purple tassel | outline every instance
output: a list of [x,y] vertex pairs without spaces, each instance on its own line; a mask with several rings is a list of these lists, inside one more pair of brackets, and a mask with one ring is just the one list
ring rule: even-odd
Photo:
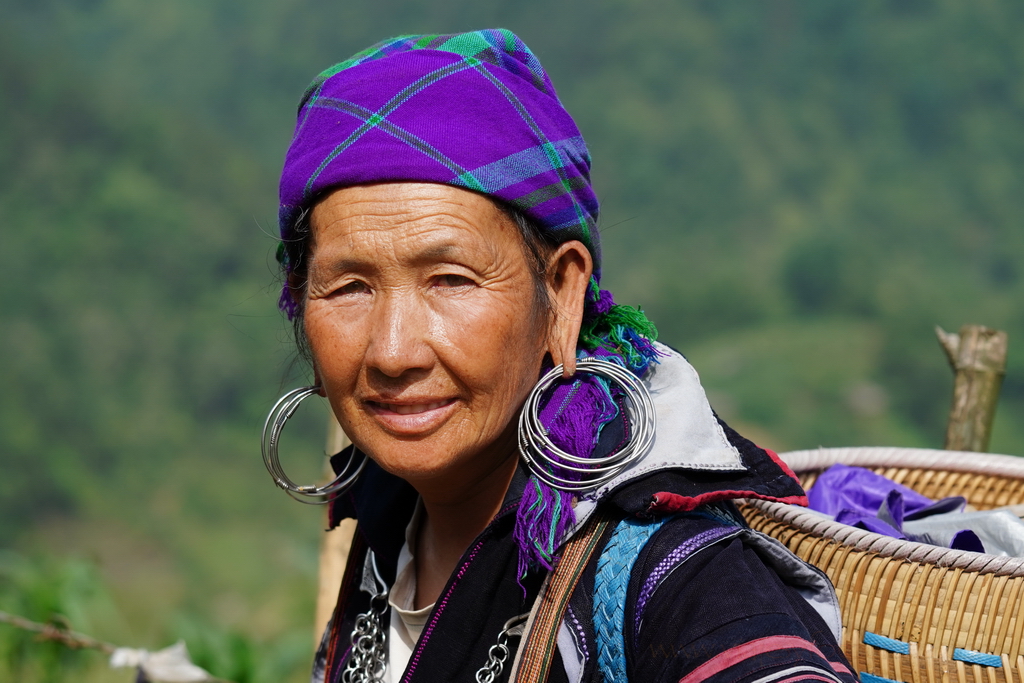
[[594,311],[596,315],[602,315],[610,311],[614,303],[613,297],[610,291],[606,290],[599,290],[598,296],[594,304]]
[[575,523],[575,516],[572,508],[573,500],[571,494],[553,489],[531,477],[518,508],[514,539],[519,549],[517,567],[517,575],[520,579],[526,574],[531,564],[549,570],[553,569],[558,560],[554,555],[555,548],[546,543],[549,537],[554,537],[556,545]]
[[289,321],[294,320],[298,314],[299,310],[299,305],[295,300],[290,287],[286,283],[282,290],[278,303],[279,309],[285,313]]
[[[556,383],[540,411],[541,422],[546,426],[553,442],[561,449],[574,454],[591,454],[597,445],[601,428],[617,416],[618,408],[604,380],[592,374],[582,374],[566,382]],[[556,490],[531,477],[518,507],[514,538],[518,547],[518,575],[521,579],[530,568],[553,569],[558,560],[556,552],[564,537],[575,523],[572,494]],[[572,473],[553,467],[554,473],[562,478],[571,478]],[[610,360],[622,360],[609,355]]]

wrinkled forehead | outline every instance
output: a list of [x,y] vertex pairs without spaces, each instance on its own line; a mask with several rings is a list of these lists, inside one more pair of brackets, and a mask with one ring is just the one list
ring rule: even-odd
[[317,203],[310,218],[312,256],[315,267],[324,267],[328,261],[340,262],[354,258],[384,264],[389,260],[414,265],[454,259],[495,260],[510,253],[522,254],[522,240],[515,225],[505,212],[488,197],[442,184],[416,183],[384,183],[343,188],[331,192]]
[[472,223],[484,223],[507,219],[507,215],[495,201],[485,195],[438,183],[406,182],[384,182],[335,188],[321,196],[312,209],[311,222],[315,226],[324,222],[326,216],[355,220],[370,224],[381,221],[399,220],[403,218],[428,220],[432,216],[448,216],[451,220]]

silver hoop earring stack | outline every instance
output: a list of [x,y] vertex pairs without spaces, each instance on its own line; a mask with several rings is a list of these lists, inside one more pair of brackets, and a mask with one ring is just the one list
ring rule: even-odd
[[581,457],[562,450],[553,443],[539,417],[541,396],[562,374],[564,367],[560,364],[544,375],[529,395],[520,416],[519,429],[519,444],[520,454],[535,477],[553,488],[568,492],[583,492],[595,489],[610,480],[648,453],[654,441],[656,422],[656,412],[649,392],[644,384],[630,371],[614,363],[596,358],[587,358],[577,361],[577,370],[598,375],[617,383],[624,389],[629,399],[631,438],[623,448],[607,456],[598,458]]
[[353,448],[349,461],[339,475],[328,484],[321,486],[302,486],[295,483],[286,475],[280,463],[278,448],[281,433],[288,419],[293,416],[302,401],[310,396],[319,394],[320,386],[309,386],[292,390],[279,399],[268,415],[263,428],[261,446],[264,463],[277,485],[298,501],[308,504],[327,504],[334,495],[346,491],[355,483],[367,464],[367,458],[364,454],[357,463],[357,451]]

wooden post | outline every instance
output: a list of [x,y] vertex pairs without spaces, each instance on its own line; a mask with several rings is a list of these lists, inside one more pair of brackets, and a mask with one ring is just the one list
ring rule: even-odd
[[975,325],[964,325],[958,334],[948,333],[936,326],[936,334],[955,373],[953,396],[944,446],[948,450],[973,451],[982,452],[987,451],[1001,383],[1005,373],[1008,339],[1006,332]]
[[[318,578],[318,590],[316,606],[314,630],[315,645],[318,645],[335,608],[348,554],[356,525],[354,519],[345,519],[334,530],[324,533],[321,543]],[[327,455],[335,455],[351,443],[331,413],[328,423],[326,449]],[[328,461],[326,468],[329,479],[334,477]]]

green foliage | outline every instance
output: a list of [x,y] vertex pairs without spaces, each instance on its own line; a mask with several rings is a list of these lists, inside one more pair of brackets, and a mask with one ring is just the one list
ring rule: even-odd
[[249,635],[237,629],[225,629],[195,617],[182,617],[176,620],[174,632],[187,643],[192,661],[218,677],[236,683],[272,683],[286,679],[288,674],[296,670],[308,669],[310,660],[310,645],[308,633],[296,633],[271,643],[257,642]]
[[[109,633],[125,633],[125,616],[120,613],[94,563],[75,558],[29,557],[10,551],[0,551],[0,611],[92,636]],[[248,633],[211,622],[208,618],[196,614],[172,613],[159,616],[162,625],[158,649],[169,643],[184,639],[192,661],[221,679],[238,683],[273,683],[287,679],[290,673],[308,666],[310,640],[305,633],[276,638],[272,643],[261,642]],[[99,680],[129,680],[130,672],[103,674],[107,656],[94,649],[74,649],[50,640],[40,640],[36,633],[0,622],[0,679],[44,683],[64,681],[73,675],[78,680],[91,680],[99,674]],[[136,643],[119,641],[119,646],[134,647]]]
[[[51,623],[63,627],[89,627],[110,613],[110,602],[94,569],[87,563],[74,560],[60,561],[45,559],[33,561],[10,551],[0,551],[0,610],[41,623]],[[70,649],[55,642],[40,642],[35,634],[7,624],[0,624],[0,676],[3,680],[36,681],[47,683],[67,680],[68,675],[79,673],[103,657],[94,651]]]
[[[289,330],[275,310],[275,182],[299,95],[315,74],[385,36],[504,26],[520,34],[544,62],[590,145],[602,211],[605,285],[620,303],[643,307],[664,341],[686,352],[701,373],[717,411],[768,446],[787,448],[861,444],[940,446],[952,382],[931,327],[981,323],[1010,332],[1010,364],[993,438],[993,450],[1022,454],[1024,291],[1024,88],[1024,5],[1007,0],[978,3],[821,0],[814,3],[638,0],[490,3],[381,0],[370,5],[307,0],[293,2],[202,0],[136,4],[120,0],[17,0],[0,5],[0,208],[4,236],[0,264],[0,544],[42,554],[91,555],[118,614],[109,637],[152,649],[172,642],[167,615],[195,615],[178,624],[198,658],[240,680],[301,679],[306,665],[319,517],[277,493],[260,467],[256,441],[262,417],[281,390],[306,380],[291,351]],[[289,447],[315,472],[322,434],[316,417],[288,428]]]

